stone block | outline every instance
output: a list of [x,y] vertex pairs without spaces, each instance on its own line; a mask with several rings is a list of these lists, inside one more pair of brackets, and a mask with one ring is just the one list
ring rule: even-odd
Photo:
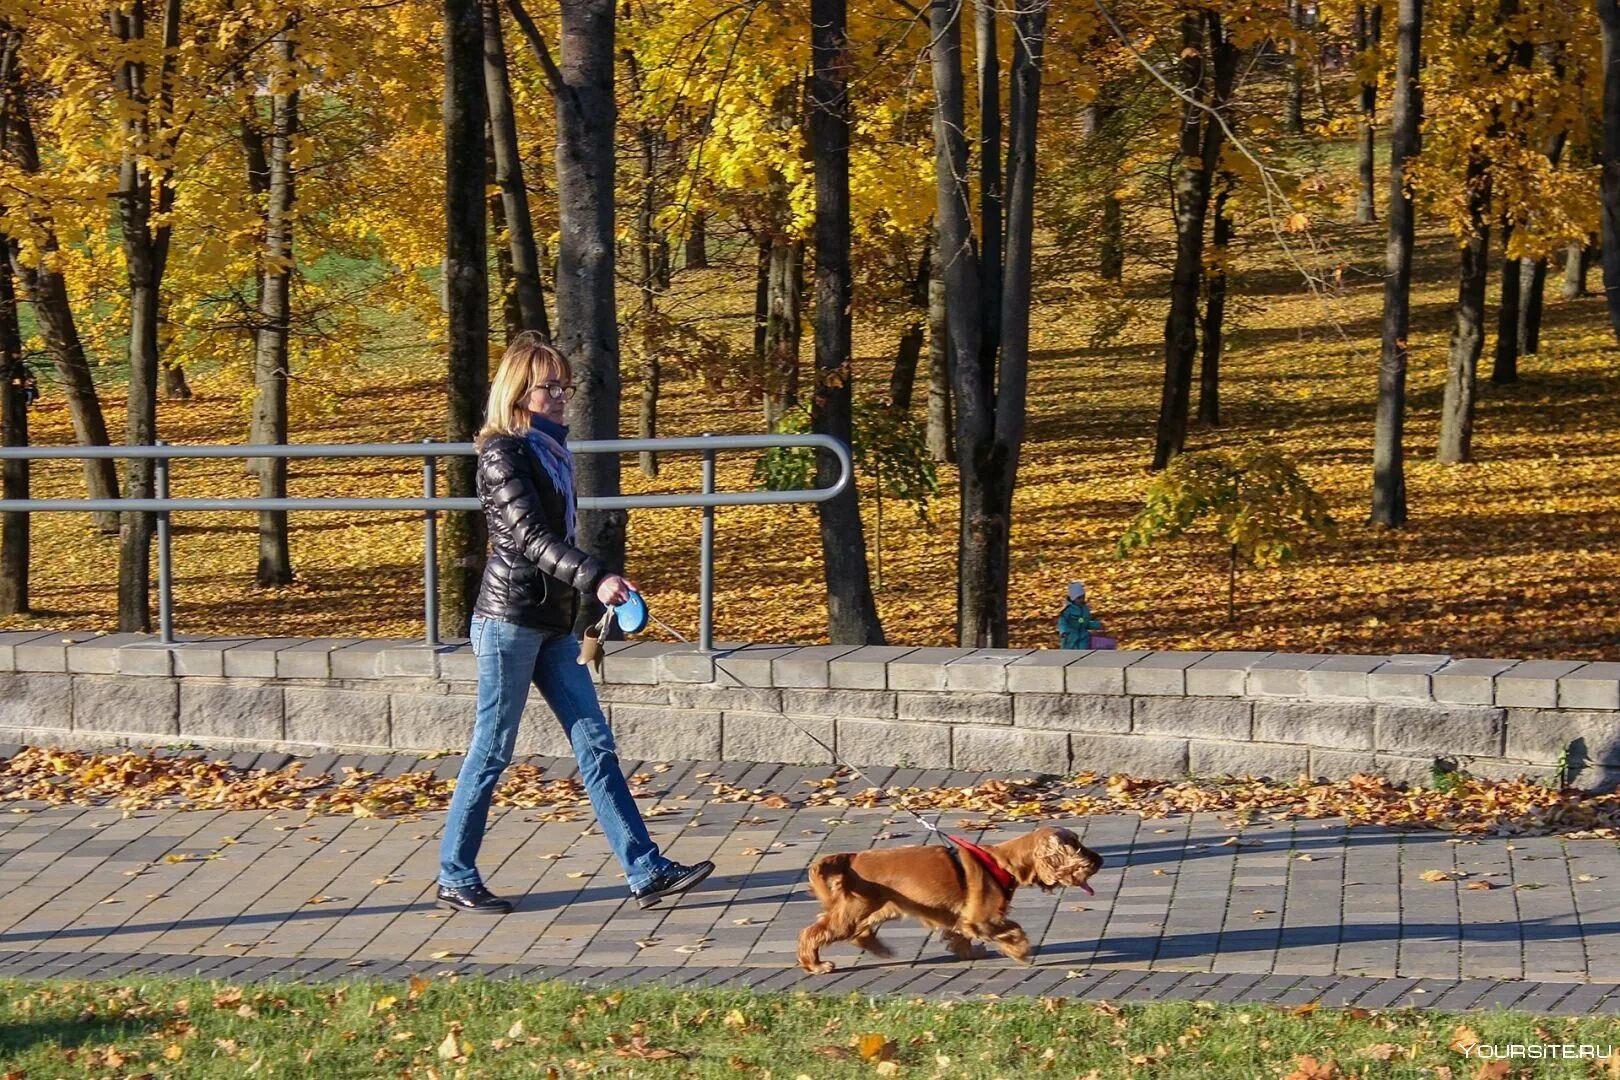
[[1302,684],[1306,695],[1312,698],[1335,698],[1366,699],[1368,695],[1367,675],[1389,661],[1392,657],[1352,654],[1330,656],[1304,673]]
[[697,709],[713,711],[781,712],[783,691],[772,688],[736,686],[677,684],[665,689],[669,705],[683,709]]
[[[392,677],[397,676],[431,678],[438,678],[438,656],[451,647],[444,645],[429,645],[421,641],[394,643],[380,651],[377,662],[376,673],[378,677]],[[342,649],[331,654],[335,663],[341,664],[342,659],[349,649]],[[334,669],[334,677],[341,677]]]
[[975,649],[947,664],[945,671],[947,690],[1001,693],[1007,691],[1007,667],[1012,661],[1029,654],[1032,650]]
[[[532,693],[526,705],[520,721],[514,752],[516,756],[535,755],[559,757],[570,757],[573,752],[567,735],[558,719],[538,693]],[[469,710],[469,725],[474,715],[474,710]],[[466,737],[470,740],[470,725]]]
[[229,650],[258,639],[245,637],[212,637],[189,641],[183,641],[172,648],[171,653],[172,674],[176,676],[220,678],[225,677],[225,655]]
[[1431,678],[1434,672],[1442,670],[1452,658],[1442,655],[1413,655],[1395,656],[1367,674],[1367,696],[1370,700],[1427,704],[1433,701]]
[[1071,768],[1077,772],[1088,771],[1104,775],[1121,773],[1140,778],[1167,779],[1186,776],[1188,766],[1188,741],[1184,739],[1159,738],[1135,734],[1070,734]]
[[963,693],[949,691],[934,693],[900,691],[896,697],[896,714],[899,719],[925,720],[958,723],[1012,725],[1012,698],[1007,695]]
[[1039,649],[1030,652],[1010,662],[1006,667],[1007,691],[1018,693],[1061,693],[1065,691],[1064,669],[1085,654],[1075,650]]
[[1571,765],[1620,766],[1620,717],[1608,712],[1508,709],[1506,715],[1505,757],[1543,764],[1553,764],[1568,750]]
[[152,676],[165,677],[174,675],[173,656],[177,643],[166,644],[150,641],[126,645],[119,649],[116,664],[118,673],[129,676]]
[[716,667],[716,660],[744,647],[744,643],[736,642],[720,643],[716,642],[711,651],[706,653],[700,650],[696,643],[682,643],[666,649],[657,658],[658,682],[719,683],[725,685],[737,685],[737,680]]
[[1128,732],[1131,728],[1131,699],[1123,696],[1103,695],[1021,693],[1012,695],[1014,726],[1035,729],[1092,732]]
[[1582,791],[1598,794],[1608,794],[1620,790],[1620,767],[1590,766],[1567,778],[1566,782]]
[[430,751],[434,750],[465,751],[470,743],[476,721],[476,703],[463,697],[431,694],[395,693],[389,695],[390,745],[398,749]]
[[887,671],[889,663],[915,651],[913,648],[892,646],[863,646],[830,661],[829,666],[829,686],[833,688],[882,690],[888,688]]
[[121,632],[95,636],[66,647],[65,658],[67,670],[73,673],[118,674],[119,651],[123,646],[156,641],[152,634]]
[[9,672],[17,670],[16,664],[15,649],[17,645],[37,641],[43,641],[57,635],[58,632],[31,630],[29,631],[0,631],[0,672]]
[[779,687],[810,688],[827,688],[830,684],[830,665],[832,661],[855,651],[859,646],[843,645],[804,646],[791,654],[773,660],[771,666],[772,685]]
[[1412,756],[1379,752],[1375,754],[1373,772],[1394,784],[1427,788],[1433,784],[1434,756]]
[[281,741],[284,736],[282,687],[247,685],[238,682],[209,682],[186,678],[179,683],[179,734],[186,736],[254,740],[266,742]]
[[862,719],[888,719],[896,716],[896,695],[895,691],[847,689],[811,690],[783,689],[780,707],[785,711],[797,715],[835,716]]
[[331,651],[328,656],[333,679],[373,679],[383,674],[381,667],[382,654],[387,651],[416,643],[401,639],[364,639],[343,648]]
[[622,758],[648,760],[720,760],[722,724],[719,712],[678,710],[654,706],[612,705],[609,713],[614,734]]
[[1268,743],[1294,743],[1341,750],[1372,750],[1374,746],[1375,708],[1372,704],[1333,703],[1309,701],[1257,701],[1254,707],[1253,738]]
[[1257,696],[1303,696],[1305,692],[1304,683],[1304,674],[1325,660],[1326,656],[1319,654],[1291,653],[1284,652],[1272,654],[1257,661],[1249,668],[1246,687],[1248,693]]
[[1379,750],[1445,756],[1460,755],[1502,757],[1504,744],[1505,710],[1490,707],[1378,705],[1375,714],[1375,745]]
[[439,679],[446,681],[460,681],[475,682],[477,678],[477,656],[473,653],[470,643],[458,643],[440,652],[438,657]]
[[1186,669],[1211,655],[1207,652],[1195,651],[1155,652],[1124,669],[1126,694],[1135,695],[1169,695],[1182,696],[1187,693]]
[[1195,696],[1242,696],[1246,693],[1247,673],[1253,664],[1274,654],[1268,651],[1230,651],[1210,653],[1188,668],[1185,673],[1186,693]]
[[77,731],[115,732],[165,736],[179,734],[177,684],[175,680],[155,678],[132,679],[115,676],[87,675],[73,676],[73,728]]
[[795,763],[800,764],[829,763],[834,759],[828,749],[835,741],[834,720],[829,717],[785,717],[778,713],[724,711],[721,717],[721,760]]
[[1468,658],[1451,661],[1430,675],[1430,690],[1435,701],[1450,704],[1492,705],[1495,699],[1495,678],[1509,671],[1523,661],[1510,659]]
[[612,652],[604,657],[602,677],[605,683],[625,683],[656,684],[659,680],[659,661],[666,654],[684,646],[678,644],[658,642],[638,642],[625,649]]
[[1536,660],[1523,662],[1495,678],[1495,704],[1505,707],[1526,708],[1558,708],[1558,685],[1560,680],[1585,666],[1583,662],[1569,661]]
[[840,758],[856,766],[880,765],[915,768],[951,768],[951,728],[938,724],[840,718],[836,721],[837,747]]
[[1347,779],[1356,774],[1372,774],[1376,772],[1376,755],[1371,751],[1353,751],[1331,750],[1312,747],[1309,752],[1309,763],[1308,770],[1313,779],[1334,781]]
[[[601,654],[602,663],[587,665],[586,667],[592,682],[599,687],[603,685],[607,658],[618,652],[634,647],[638,643],[628,640],[609,641],[602,643]],[[442,654],[440,660],[442,666],[443,658]]]
[[1558,679],[1558,707],[1569,709],[1597,709],[1620,710],[1620,663],[1608,662],[1594,662]]
[[917,691],[942,690],[946,688],[946,665],[971,651],[957,648],[918,648],[889,662],[887,671],[888,687],[892,689]]
[[19,729],[38,728],[71,729],[73,700],[70,677],[64,674],[21,672],[0,674],[0,726]]
[[67,672],[66,651],[69,646],[94,638],[94,634],[82,632],[54,632],[16,643],[12,647],[14,667],[18,671],[41,672]]
[[952,731],[952,767],[959,770],[1007,773],[1027,770],[1043,774],[1066,775],[1070,772],[1070,755],[1067,734],[1058,732],[963,726]]
[[277,676],[276,663],[276,653],[285,648],[303,643],[309,639],[298,637],[250,639],[225,651],[223,658],[224,676],[231,677],[273,678]]
[[1246,741],[1250,738],[1253,702],[1223,698],[1136,698],[1133,702],[1132,731],[1149,735],[1196,736],[1205,738]]
[[321,687],[288,687],[283,689],[286,741],[334,748],[343,747],[387,748],[391,745],[389,718],[389,695],[385,693]]
[[1232,742],[1198,739],[1191,739],[1188,744],[1189,756],[1189,771],[1195,776],[1265,777],[1280,781],[1292,781],[1309,770],[1309,752],[1305,747],[1246,742]]
[[1536,783],[1545,783],[1555,778],[1557,771],[1556,766],[1509,762],[1487,761],[1472,761],[1467,764],[1467,772],[1486,779],[1508,781],[1522,777]]
[[1064,668],[1066,692],[1084,694],[1112,694],[1121,695],[1125,693],[1125,668],[1154,654],[1141,650],[1092,650],[1079,655],[1075,662]]
[[722,685],[753,687],[773,687],[773,665],[776,660],[794,657],[804,646],[749,644],[717,653],[713,656],[715,671],[714,681]]
[[605,682],[597,687],[599,702],[608,703],[669,705],[672,700],[672,690],[663,686],[634,683]]
[[364,639],[354,638],[319,638],[307,640],[276,652],[274,659],[277,678],[328,679],[332,677],[330,653],[359,644]]

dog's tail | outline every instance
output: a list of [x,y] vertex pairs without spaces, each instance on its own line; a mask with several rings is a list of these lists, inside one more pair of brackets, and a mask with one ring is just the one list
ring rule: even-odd
[[811,865],[809,873],[809,885],[825,909],[845,891],[845,875],[851,872],[854,855],[850,853],[835,853],[820,857]]

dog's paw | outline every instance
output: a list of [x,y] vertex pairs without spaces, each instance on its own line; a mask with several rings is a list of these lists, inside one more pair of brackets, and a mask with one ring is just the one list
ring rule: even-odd
[[823,975],[831,973],[836,969],[836,965],[830,961],[822,961],[806,969],[811,973],[817,975]]

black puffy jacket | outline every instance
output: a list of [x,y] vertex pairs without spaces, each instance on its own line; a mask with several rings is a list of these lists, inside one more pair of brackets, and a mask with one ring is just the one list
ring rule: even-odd
[[565,632],[572,630],[579,612],[579,592],[593,597],[597,584],[609,570],[601,560],[570,545],[565,538],[565,502],[525,439],[497,434],[487,439],[477,455],[476,489],[488,523],[491,547],[474,610],[478,614],[536,629]]

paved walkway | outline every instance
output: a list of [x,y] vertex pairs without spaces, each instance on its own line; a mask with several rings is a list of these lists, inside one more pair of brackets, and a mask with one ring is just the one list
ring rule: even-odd
[[[899,812],[712,801],[708,785],[719,779],[750,789],[804,794],[832,768],[704,762],[630,763],[627,771],[648,771],[652,834],[675,859],[714,858],[718,869],[697,894],[644,912],[636,907],[588,812],[569,821],[548,810],[496,810],[481,861],[489,884],[519,906],[503,919],[439,912],[431,901],[441,813],[387,820],[262,811],[145,811],[125,817],[117,808],[59,808],[0,814],[0,977],[88,977],[165,972],[236,980],[453,971],[580,980],[963,996],[990,993],[1140,1000],[1165,999],[1463,1008],[1499,1005],[1568,1013],[1620,1011],[1620,844],[1555,838],[1461,839],[1438,833],[1396,833],[1325,820],[1253,825],[1237,833],[1215,813],[1156,820],[1121,814],[1062,821],[1109,860],[1093,883],[1098,893],[1020,891],[1012,911],[1039,947],[1029,969],[999,958],[959,963],[913,921],[892,922],[882,932],[898,956],[879,962],[840,944],[823,953],[841,966],[832,976],[810,977],[793,965],[797,934],[818,910],[804,883],[804,867],[821,852],[923,842],[923,829]],[[394,773],[420,768],[453,775],[460,759],[325,759],[311,760],[307,773],[351,763]],[[882,786],[970,785],[980,774],[882,770],[872,776]],[[969,813],[953,811],[942,823],[975,836]],[[572,762],[531,758],[557,776],[573,774]],[[1460,881],[1424,881],[1432,870],[1467,872]],[[1017,835],[1019,825],[985,831],[990,841]]]

